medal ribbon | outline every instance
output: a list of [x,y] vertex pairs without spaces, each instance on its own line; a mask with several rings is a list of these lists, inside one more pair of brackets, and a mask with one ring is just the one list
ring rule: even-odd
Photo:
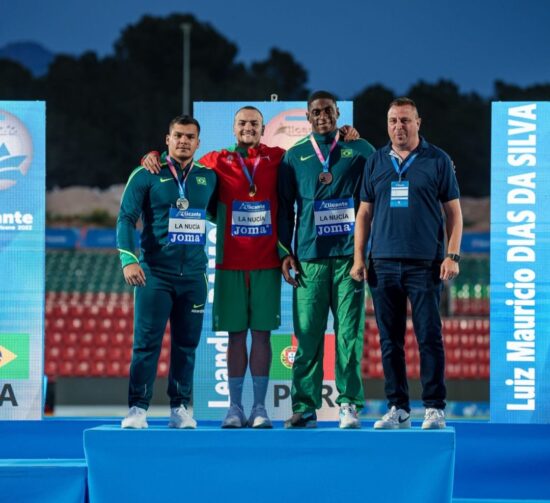
[[241,168],[249,183],[250,188],[254,185],[254,177],[260,161],[262,156],[258,155],[254,161],[252,171],[252,176],[250,173],[241,155],[237,151],[237,157],[239,161]]
[[419,153],[415,153],[408,159],[406,163],[402,163],[401,166],[398,163],[396,158],[392,155],[391,158],[394,168],[399,177],[399,181],[401,182],[402,175],[406,172],[412,163],[415,159]]
[[179,194],[181,198],[185,199],[185,187],[186,181],[193,167],[193,159],[190,163],[190,167],[187,172],[185,176],[182,178],[182,182],[180,183],[177,173],[176,169],[170,157],[171,156],[165,156],[170,170],[178,185]]
[[323,172],[328,174],[329,170],[329,165],[330,155],[336,146],[339,140],[339,131],[337,131],[334,139],[330,147],[326,160],[325,159],[313,135],[314,134],[310,134],[310,140],[317,156],[322,165]]

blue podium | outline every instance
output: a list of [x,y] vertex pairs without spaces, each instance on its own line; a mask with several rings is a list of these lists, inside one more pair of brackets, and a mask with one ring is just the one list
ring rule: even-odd
[[11,501],[21,503],[82,503],[86,501],[86,475],[87,469],[84,460],[62,459],[0,459],[0,501]]
[[173,430],[158,426],[143,430],[122,430],[116,426],[102,426],[84,431],[84,447],[88,469],[89,502],[122,501],[143,502],[181,500],[219,503],[226,501],[271,503],[357,501],[377,503],[388,501],[406,501],[410,503],[450,503],[452,499],[455,453],[455,432],[453,428],[437,431],[423,431],[417,428],[402,431],[346,430],[322,427],[315,430],[285,430],[281,428],[270,430],[222,430],[217,427],[200,427],[196,430]]

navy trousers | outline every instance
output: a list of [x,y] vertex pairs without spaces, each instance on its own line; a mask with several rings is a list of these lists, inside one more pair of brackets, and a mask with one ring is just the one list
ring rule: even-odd
[[165,275],[152,272],[146,265],[142,264],[146,277],[146,286],[135,288],[134,317],[134,340],[129,385],[129,406],[138,406],[147,410],[151,400],[164,333],[168,318],[171,324],[171,342],[170,365],[168,380],[168,392],[171,407],[186,405],[191,401],[195,360],[195,352],[199,342],[202,328],[205,304],[207,295],[207,281],[204,272],[182,277]]
[[442,286],[440,278],[440,262],[434,261],[379,259],[371,259],[369,263],[368,276],[368,283],[372,295],[376,321],[379,329],[383,368],[385,377],[385,391],[389,407],[394,406],[410,412],[410,405],[404,348],[406,329],[407,297],[411,303],[412,319],[420,354],[420,376],[422,387],[422,400],[425,407],[445,409],[446,388],[444,379],[445,359],[439,308]]

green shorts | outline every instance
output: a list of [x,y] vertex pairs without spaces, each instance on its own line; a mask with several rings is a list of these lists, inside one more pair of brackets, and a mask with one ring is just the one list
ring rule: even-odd
[[249,271],[216,269],[214,289],[213,320],[213,331],[241,332],[250,329],[255,330],[270,331],[278,328],[280,324],[281,272],[279,268]]

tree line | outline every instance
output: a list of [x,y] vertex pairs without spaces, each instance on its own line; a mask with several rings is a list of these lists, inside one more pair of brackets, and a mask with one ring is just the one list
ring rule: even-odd
[[[172,15],[164,18],[145,16],[139,22],[124,29],[115,44],[114,54],[101,59],[91,51],[78,56],[57,55],[45,76],[35,77],[21,65],[8,59],[0,59],[0,100],[46,100],[47,107],[47,187],[81,185],[103,187],[124,182],[140,155],[162,137],[168,122],[182,107],[181,86],[183,68],[181,23],[192,23],[191,44],[191,101],[266,101],[273,92],[285,101],[306,99],[309,93],[307,71],[287,52],[273,48],[265,60],[246,65],[236,61],[237,47],[207,23],[198,22],[192,15]],[[433,84],[420,81],[411,87],[406,94],[415,100],[423,117],[422,134],[449,153],[455,162],[462,194],[475,197],[488,195],[490,190],[490,133],[491,101],[550,100],[550,83],[523,88],[496,81],[492,98],[484,98],[475,93],[461,93],[457,85],[446,79]],[[354,124],[362,136],[378,148],[387,142],[386,118],[387,104],[396,97],[393,91],[381,85],[368,85],[354,98]]]

